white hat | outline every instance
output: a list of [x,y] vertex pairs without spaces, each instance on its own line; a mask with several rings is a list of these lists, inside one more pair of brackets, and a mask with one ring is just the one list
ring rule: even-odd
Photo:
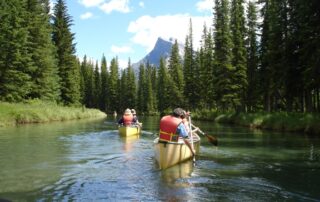
[[130,109],[128,108],[127,108],[124,113],[124,114],[128,114],[128,115],[132,114]]

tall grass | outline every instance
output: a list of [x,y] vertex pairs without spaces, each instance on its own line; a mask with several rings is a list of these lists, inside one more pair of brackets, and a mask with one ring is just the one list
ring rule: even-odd
[[228,123],[256,128],[277,130],[278,131],[303,132],[320,135],[320,114],[304,113],[296,113],[282,112],[268,113],[264,112],[254,113],[222,113],[215,110],[203,110],[197,111],[192,116],[197,119],[208,120],[212,120],[221,123]]
[[68,107],[60,106],[54,103],[49,103],[35,100],[37,101],[32,101],[25,103],[12,103],[0,102],[0,126],[12,125],[28,123],[38,123],[56,121],[61,121],[78,119],[91,118],[97,118],[104,117],[107,115],[99,110],[94,109],[90,109],[79,107]]

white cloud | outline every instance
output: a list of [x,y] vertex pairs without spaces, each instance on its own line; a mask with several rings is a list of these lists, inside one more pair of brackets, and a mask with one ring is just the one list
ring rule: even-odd
[[127,46],[123,46],[121,47],[113,45],[112,44],[111,50],[112,52],[117,54],[118,53],[127,53],[132,52],[132,51],[131,47]]
[[139,4],[140,7],[144,8],[145,7],[144,2],[140,1]]
[[118,64],[120,68],[120,69],[124,69],[128,67],[128,60],[118,59]]
[[127,13],[130,12],[129,4],[129,0],[112,0],[107,3],[103,3],[100,7],[103,11],[109,14],[110,13],[113,11],[118,11],[123,13]]
[[128,32],[135,34],[131,40],[135,43],[146,47],[147,51],[151,51],[158,37],[161,37],[167,39],[171,37],[176,38],[179,43],[184,43],[186,37],[189,33],[189,27],[190,17],[192,20],[193,37],[194,47],[197,48],[200,46],[200,41],[203,30],[204,22],[209,28],[212,23],[212,17],[209,16],[205,17],[195,16],[191,16],[188,14],[179,14],[175,15],[168,15],[152,17],[147,15],[143,16],[139,18],[135,21],[130,22],[128,29]]
[[197,2],[196,6],[198,11],[202,12],[205,11],[212,11],[214,5],[214,1],[212,0],[204,0]]
[[79,17],[82,19],[88,19],[93,17],[93,14],[91,12],[87,12],[83,14]]
[[105,1],[103,0],[78,0],[78,2],[86,7],[94,7],[99,5]]

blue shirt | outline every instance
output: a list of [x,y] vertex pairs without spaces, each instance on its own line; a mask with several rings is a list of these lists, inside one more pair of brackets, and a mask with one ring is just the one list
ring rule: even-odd
[[182,123],[180,123],[177,128],[176,131],[176,132],[179,136],[183,138],[187,138],[188,137],[188,133],[186,129],[184,124]]

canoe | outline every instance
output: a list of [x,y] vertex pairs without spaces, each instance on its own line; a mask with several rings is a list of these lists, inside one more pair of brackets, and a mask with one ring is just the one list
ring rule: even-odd
[[[177,142],[166,142],[168,143],[159,142],[159,138],[154,139],[154,144],[155,158],[159,165],[160,169],[165,169],[192,158],[193,157],[189,147],[184,143],[183,139],[179,139],[179,141]],[[195,154],[199,154],[200,141],[200,137],[194,133],[193,137],[193,141],[195,152],[196,150]]]
[[141,131],[141,127],[137,125],[133,125],[127,126],[119,125],[118,128],[119,134],[124,137],[133,136],[135,135],[139,135]]

